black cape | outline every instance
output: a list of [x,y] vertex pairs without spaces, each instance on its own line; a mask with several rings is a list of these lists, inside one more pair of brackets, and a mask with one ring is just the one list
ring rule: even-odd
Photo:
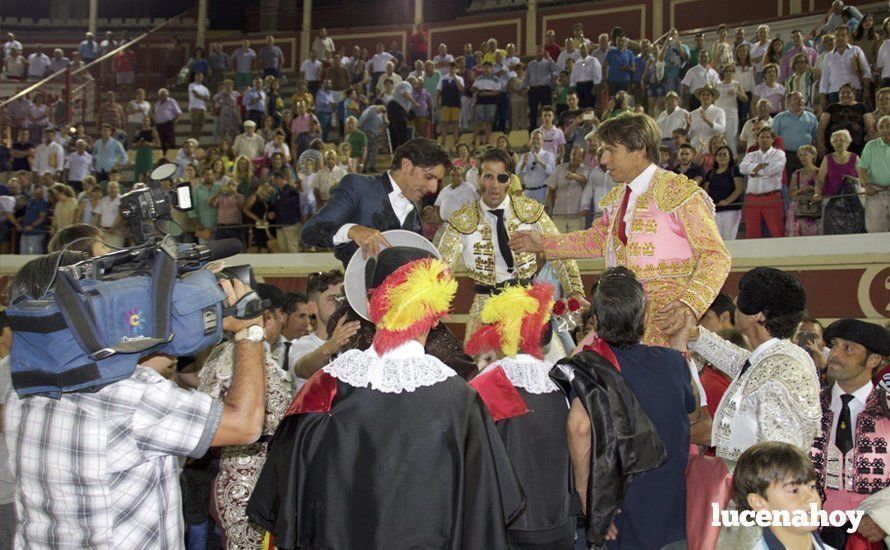
[[249,502],[246,515],[276,536],[276,544],[283,549],[329,550],[416,549],[477,550],[507,549],[506,526],[524,509],[524,495],[494,425],[477,393],[457,376],[411,392],[395,394],[354,387],[320,371],[306,383],[317,388],[302,388],[270,444],[268,457]]
[[601,355],[593,351],[586,351],[562,360],[551,370],[550,376],[568,396],[579,398],[591,421],[590,475],[586,498],[588,511],[585,521],[586,539],[592,544],[601,545],[617,510],[635,476],[639,474],[659,467],[667,461],[667,454],[660,436],[640,405],[633,390],[618,370]]

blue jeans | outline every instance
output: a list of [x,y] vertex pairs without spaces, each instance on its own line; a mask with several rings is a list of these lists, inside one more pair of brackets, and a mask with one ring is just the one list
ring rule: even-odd
[[665,75],[663,82],[664,82],[664,87],[665,93],[672,91],[679,94],[680,92],[680,88],[681,80],[679,76],[669,76]]
[[22,235],[20,243],[20,254],[27,255],[41,255],[46,253],[45,246],[45,234],[30,235]]
[[376,131],[366,130],[362,129],[366,136],[367,140],[367,145],[368,151],[365,166],[367,172],[376,172],[377,139],[377,135]]
[[328,138],[331,127],[332,113],[330,112],[320,112],[320,111],[315,113],[321,127],[322,135],[322,140],[326,142]]

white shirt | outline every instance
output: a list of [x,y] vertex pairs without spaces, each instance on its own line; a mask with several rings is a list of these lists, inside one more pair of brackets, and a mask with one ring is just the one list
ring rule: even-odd
[[450,54],[443,55],[436,55],[433,59],[434,63],[443,77],[449,74],[449,64],[454,61],[454,57]]
[[189,97],[188,106],[189,110],[194,109],[206,110],[206,100],[198,98],[198,95],[206,97],[210,95],[208,90],[204,85],[193,82],[188,87]]
[[453,78],[447,73],[437,82],[436,89],[438,91],[442,91],[442,82],[449,80],[453,80],[457,83],[462,87],[465,85],[464,79],[461,76],[457,75]]
[[33,170],[36,174],[41,175],[46,172],[51,172],[58,175],[64,167],[65,155],[64,149],[58,143],[53,142],[48,145],[42,144],[36,147]]
[[385,81],[388,79],[392,80],[394,88],[394,94],[395,92],[395,87],[404,81],[398,73],[394,72],[390,75],[385,73],[379,77],[376,88],[377,93],[382,93],[385,85]]
[[335,47],[333,39],[329,36],[322,38],[317,35],[313,42],[313,49],[315,52],[318,59],[326,59],[327,52],[335,52]]
[[712,126],[705,123],[702,117],[702,106],[690,113],[692,120],[688,132],[689,142],[694,147],[698,148],[700,144],[699,137],[704,141],[705,146],[707,146],[711,138],[716,135],[721,135],[725,133],[726,127],[726,114],[724,110],[712,104],[707,108],[706,113],[708,118],[711,122]]
[[387,52],[376,53],[369,61],[368,64],[372,73],[382,73],[386,71],[386,67],[389,62],[395,64],[397,60],[392,55]]
[[602,214],[602,209],[599,205],[600,200],[617,184],[612,179],[608,172],[606,172],[598,165],[589,171],[587,181],[581,196],[579,210],[584,211],[589,211],[591,203],[593,203],[595,217]]
[[772,40],[768,40],[762,44],[758,41],[752,42],[749,49],[750,57],[754,63],[754,67],[757,73],[762,72],[762,64],[761,62],[763,57],[767,52]]
[[28,57],[28,73],[29,77],[44,77],[50,65],[50,58],[44,54],[31,53]]
[[854,66],[854,57],[858,59],[862,72],[863,78],[871,78],[871,72],[869,64],[863,51],[858,46],[849,45],[841,55],[836,49],[826,55],[823,62],[822,73],[819,85],[819,93],[825,94],[837,92],[844,83],[851,83],[856,90],[862,89],[862,84]]
[[[869,396],[873,389],[873,383],[870,381],[863,386],[852,393],[854,397],[849,403],[850,414],[851,418],[851,433],[856,434],[856,423],[858,414],[864,410]],[[845,392],[835,383],[832,388],[832,397],[830,407],[833,414],[833,422],[830,437],[828,440],[831,445],[834,444],[842,406],[842,402],[841,397]]]
[[661,139],[672,139],[672,132],[677,129],[685,128],[686,122],[686,116],[689,112],[683,108],[677,107],[674,111],[669,114],[666,109],[659,114],[657,119],[657,123],[661,131]]
[[76,151],[67,157],[65,164],[68,169],[68,181],[83,181],[83,178],[91,173],[93,159],[91,154],[85,151],[83,154],[78,154]]
[[576,63],[580,58],[580,51],[576,49],[569,53],[567,50],[562,50],[556,61],[556,64],[560,71],[565,70],[567,61],[570,56]]
[[289,363],[287,367],[295,383],[295,391],[299,391],[300,387],[305,383],[306,379],[301,378],[296,374],[295,367],[298,360],[304,356],[315,351],[323,345],[325,341],[320,338],[315,332],[313,332],[291,342],[291,346],[288,355]]
[[[629,231],[631,227],[631,222],[636,202],[639,196],[647,192],[650,185],[651,180],[655,173],[656,169],[656,165],[650,163],[647,168],[629,183],[630,195],[628,200],[627,207],[624,217],[625,225],[625,232]],[[626,234],[625,237],[630,236]]]
[[577,60],[574,65],[570,79],[570,84],[573,86],[580,82],[588,82],[592,81],[595,85],[602,81],[602,68],[600,62],[595,57],[588,55],[586,58]]
[[879,50],[876,61],[876,66],[881,69],[881,79],[890,79],[890,40],[885,40]]
[[121,195],[119,195],[113,199],[108,196],[104,196],[99,202],[95,210],[94,214],[100,216],[99,225],[103,228],[109,228],[114,226],[118,220],[120,199]]
[[504,57],[502,64],[503,66],[511,70],[513,69],[513,67],[521,61],[518,57],[514,56]]
[[319,81],[321,76],[322,64],[318,59],[314,61],[307,59],[301,65],[300,71],[303,73],[306,81],[315,82]]
[[[782,175],[786,162],[786,157],[784,152],[771,146],[765,153],[759,149],[746,154],[739,167],[740,172],[748,177],[746,193],[761,194],[779,191],[782,187]],[[749,175],[753,172],[755,166],[761,163],[767,164],[757,177]]]
[[132,110],[139,109],[136,113],[127,115],[127,123],[141,124],[145,116],[150,116],[151,110],[151,104],[147,101],[140,102],[136,100],[131,100],[128,104],[128,109]]
[[688,88],[690,93],[693,93],[707,84],[715,85],[720,81],[719,74],[712,67],[702,67],[700,63],[688,70],[681,83]]
[[440,192],[435,202],[435,206],[439,207],[439,213],[442,220],[447,221],[453,214],[457,210],[467,203],[471,203],[479,200],[479,195],[475,187],[464,180],[456,189],[450,185],[443,188]]
[[21,43],[16,40],[11,40],[13,41],[8,41],[4,43],[3,47],[3,51],[4,57],[9,56],[12,52],[13,49],[17,49],[20,53],[24,51]]
[[498,238],[496,229],[498,218],[490,211],[497,209],[504,209],[504,222],[505,226],[510,227],[508,222],[511,217],[512,209],[510,202],[510,197],[508,194],[497,207],[492,208],[488,206],[480,199],[479,204],[484,214],[484,222],[491,227],[491,240],[494,252],[495,266],[495,280],[499,283],[514,278],[514,273],[508,270],[507,264],[500,251]]
[[[391,205],[399,221],[400,225],[404,223],[405,219],[416,206],[406,197],[405,197],[401,190],[388,171],[387,176],[393,189],[388,196]],[[349,229],[358,224],[348,223],[342,226],[335,234],[333,238],[333,242],[334,246],[352,241],[348,236]]]

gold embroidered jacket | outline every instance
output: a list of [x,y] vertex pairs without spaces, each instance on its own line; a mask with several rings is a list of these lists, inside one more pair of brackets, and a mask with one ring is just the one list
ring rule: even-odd
[[[496,255],[500,254],[494,238],[496,230],[494,221],[491,216],[485,216],[480,201],[466,204],[455,212],[448,221],[437,245],[444,262],[452,266],[463,265],[475,283],[492,286],[504,281],[497,279],[495,267]],[[506,209],[505,222],[508,234],[512,236],[516,231],[536,231],[546,235],[559,235],[558,231],[540,203],[522,196],[513,196],[508,199],[509,205]],[[572,260],[560,260],[551,262],[565,294],[574,293],[585,295],[577,263]],[[532,279],[537,271],[536,255],[532,253],[514,253],[514,268],[515,278]]]

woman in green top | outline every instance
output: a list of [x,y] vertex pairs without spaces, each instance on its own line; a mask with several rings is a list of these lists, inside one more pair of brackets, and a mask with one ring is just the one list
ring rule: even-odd
[[135,181],[140,181],[142,174],[150,172],[153,164],[153,149],[160,146],[159,136],[153,125],[150,116],[143,117],[141,129],[135,135],[133,142],[136,148],[134,175]]
[[358,130],[358,120],[353,116],[349,116],[346,120],[346,130],[345,143],[349,144],[350,151],[349,160],[349,173],[362,173],[364,170],[364,164],[367,153],[367,136],[360,130]]

